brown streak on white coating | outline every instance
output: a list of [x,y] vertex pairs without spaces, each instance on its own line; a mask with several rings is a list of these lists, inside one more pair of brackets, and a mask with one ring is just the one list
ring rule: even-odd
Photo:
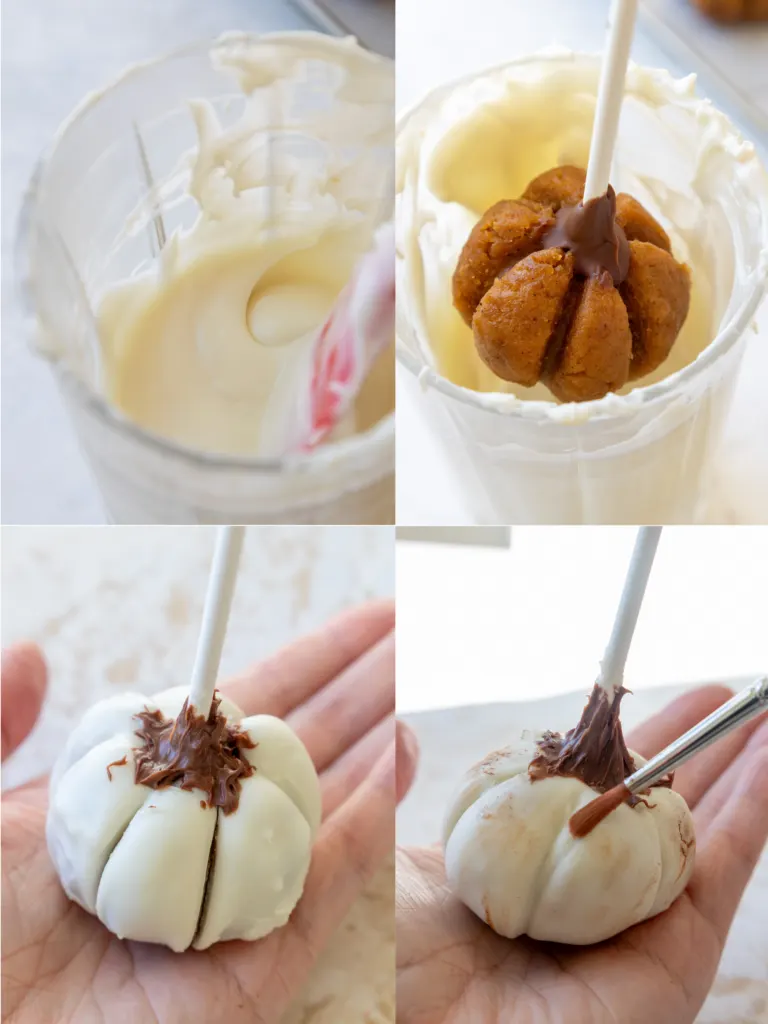
[[569,820],[569,830],[574,838],[584,838],[603,820],[630,797],[631,793],[623,782],[617,786],[596,798],[573,814]]

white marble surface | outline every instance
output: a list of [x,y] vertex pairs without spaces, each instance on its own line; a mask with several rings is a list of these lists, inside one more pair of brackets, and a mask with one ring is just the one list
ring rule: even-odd
[[[85,705],[132,687],[151,692],[185,682],[191,670],[215,531],[206,527],[6,527],[2,531],[2,645],[24,638],[40,642],[50,665],[50,687],[42,718],[28,740],[3,767],[3,786],[18,784],[49,768]],[[337,611],[369,598],[394,594],[394,548],[392,527],[249,527],[222,664],[222,675],[238,671],[326,620]],[[382,869],[355,905],[318,964],[307,987],[285,1020],[287,1024],[387,1024],[394,1020],[393,865]]]
[[[509,744],[522,729],[567,730],[577,721],[585,699],[581,692],[533,702],[477,705],[400,716],[414,728],[420,744],[420,763],[415,785],[398,810],[397,827],[398,843],[406,845],[429,844],[439,841],[443,811],[462,772],[489,752]],[[697,1024],[768,1024],[768,929],[764,926],[768,913],[768,854],[766,850],[746,892],[731,931],[713,990],[697,1020]],[[683,686],[651,690],[638,690],[622,704],[622,718],[628,731],[637,723],[653,714],[682,691]],[[747,681],[735,679],[728,683],[737,689]]]
[[[397,25],[397,110],[403,111],[440,84],[556,42],[577,50],[597,51],[602,47],[609,0],[535,0],[484,0],[481,17],[468,20],[465,0],[421,0],[399,6]],[[397,523],[413,525],[495,523],[494,515],[482,519],[476,503],[468,499],[466,484],[446,442],[455,428],[432,390],[424,394],[408,371],[398,365]],[[768,433],[768,404],[763,400],[762,387],[768,373],[768,304],[764,304],[759,320],[761,334],[750,341],[716,468],[716,481],[709,519],[713,522],[768,523],[768,447],[761,441]],[[728,32],[729,45],[722,45],[723,30],[715,30],[703,19],[677,11],[687,0],[648,0],[649,8],[676,15],[676,24],[686,24],[688,46],[697,46],[722,73],[737,81],[765,108],[768,104],[768,82],[764,62],[755,58],[754,34],[765,30],[750,27],[743,32]],[[647,65],[668,67],[674,74],[685,75],[696,69],[690,63],[680,64],[648,31],[642,19],[633,44],[632,58]],[[702,91],[710,95],[738,121],[738,111],[727,108],[727,97],[710,88],[711,82],[701,79]]]

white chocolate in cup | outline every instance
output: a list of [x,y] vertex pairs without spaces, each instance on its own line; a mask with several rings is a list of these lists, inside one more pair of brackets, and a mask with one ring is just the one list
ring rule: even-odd
[[768,179],[753,148],[719,110],[695,95],[693,77],[677,81],[664,71],[630,66],[612,177],[614,186],[637,197],[669,231],[675,256],[691,266],[693,283],[691,313],[667,362],[649,377],[597,402],[558,405],[542,383],[529,390],[498,380],[476,355],[471,332],[451,305],[451,276],[469,231],[485,209],[499,199],[519,196],[533,177],[560,162],[586,166],[600,65],[598,58],[557,50],[529,57],[437,89],[400,119],[397,130],[398,358],[420,381],[426,415],[431,415],[474,502],[476,521],[510,523],[687,523],[703,517],[711,470],[752,320],[764,294],[768,272]]
[[[269,435],[292,393],[296,369],[305,364],[311,335],[304,315],[267,330],[286,310],[286,287],[300,283],[320,322],[381,222],[392,215],[393,64],[354,43],[314,33],[232,34],[129,69],[104,91],[87,98],[62,127],[34,177],[23,215],[18,251],[38,348],[48,357],[112,521],[132,523],[387,523],[394,518],[394,362],[391,350],[382,357],[359,394],[354,411],[329,442],[313,452],[287,457]],[[155,186],[149,189],[136,140],[139,129]],[[153,217],[159,208],[168,239],[160,252]],[[269,335],[256,341],[254,329]]]

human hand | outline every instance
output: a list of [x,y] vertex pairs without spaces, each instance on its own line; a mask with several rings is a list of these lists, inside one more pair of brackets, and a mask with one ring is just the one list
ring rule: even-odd
[[[162,946],[117,940],[99,921],[66,898],[48,855],[45,839],[47,780],[39,780],[2,795],[2,840],[3,1020],[17,1024],[135,1024],[173,1024],[179,1022],[274,1024],[304,983],[311,967],[369,878],[386,858],[394,845],[394,805],[410,783],[413,763],[404,745],[396,771],[394,707],[394,607],[382,601],[346,613],[220,688],[248,715],[266,712],[286,719],[305,744],[321,777],[324,821],[316,842],[304,894],[286,926],[257,942],[230,941],[205,950],[177,954]],[[2,757],[8,756],[27,736],[39,713],[46,687],[46,667],[34,645],[21,645],[4,653],[2,680]]]
[[[692,1024],[712,984],[729,929],[744,890],[768,838],[768,723],[764,716],[718,742],[678,770],[674,788],[684,796],[694,815],[697,840],[696,867],[688,888],[666,912],[593,947],[580,947],[538,942],[525,937],[512,941],[498,936],[461,904],[447,886],[441,848],[414,848],[399,850],[397,865],[398,1024],[624,1024]],[[649,758],[733,696],[725,687],[710,686],[685,694],[639,728],[629,739],[628,746]]]

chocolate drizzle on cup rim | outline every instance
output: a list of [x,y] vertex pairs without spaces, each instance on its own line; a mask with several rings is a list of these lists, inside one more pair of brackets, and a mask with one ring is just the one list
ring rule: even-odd
[[[602,793],[618,785],[636,770],[635,762],[626,745],[619,716],[621,700],[628,691],[621,686],[611,702],[602,686],[595,684],[577,725],[565,734],[547,731],[537,743],[538,753],[529,764],[528,773],[532,781],[548,777],[565,776],[577,778],[588,786]],[[671,787],[674,775],[669,775],[654,785],[658,787]],[[632,806],[643,801],[642,797],[632,795],[627,802]]]
[[135,782],[156,789],[174,786],[187,790],[200,789],[206,796],[203,806],[220,808],[225,815],[236,811],[239,804],[241,780],[254,774],[254,768],[241,751],[256,747],[246,732],[227,724],[227,718],[219,711],[220,697],[214,696],[208,717],[196,713],[186,699],[177,719],[168,719],[158,710],[145,710],[134,716],[142,725],[135,731],[142,743],[134,748]]

